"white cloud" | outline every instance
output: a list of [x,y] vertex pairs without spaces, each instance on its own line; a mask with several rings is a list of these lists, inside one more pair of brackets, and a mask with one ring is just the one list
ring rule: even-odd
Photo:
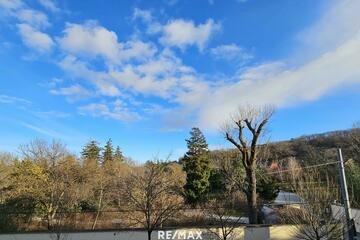
[[64,36],[58,39],[61,48],[69,53],[79,55],[86,55],[92,57],[101,57],[112,63],[120,64],[122,61],[132,59],[144,59],[153,55],[156,50],[154,46],[137,40],[123,43],[119,42],[116,33],[98,25],[95,21],[89,21],[82,25],[78,24],[70,24],[68,23],[64,31]]
[[58,39],[60,45],[62,49],[68,52],[73,54],[82,53],[88,54],[94,56],[101,56],[112,61],[116,61],[118,57],[119,53],[120,45],[119,45],[116,33],[108,30],[102,27],[97,25],[97,23],[88,21],[85,25],[75,24],[67,24],[64,32],[64,36]]
[[193,21],[188,21],[182,19],[178,19],[171,21],[164,26],[163,27],[163,34],[160,40],[164,45],[172,46],[176,46],[183,49],[190,45],[196,45],[202,51],[210,38],[213,34],[221,29],[221,25],[219,23],[215,23],[213,19],[208,19],[205,23],[201,24],[195,25]]
[[169,92],[176,84],[176,79],[170,77],[168,78],[157,78],[151,75],[140,76],[136,69],[130,65],[129,65],[120,71],[113,71],[109,73],[113,78],[117,80],[118,83],[124,87],[134,91],[136,93],[141,93],[145,95],[154,95],[159,96],[165,98],[169,96]]
[[20,0],[0,0],[0,6],[1,8],[6,10],[7,11],[11,11],[16,10],[23,7],[24,5],[24,3]]
[[84,115],[88,114],[92,116],[99,117],[109,118],[122,121],[132,121],[140,119],[140,117],[137,113],[129,111],[127,108],[123,107],[116,103],[112,110],[106,104],[102,103],[92,103],[87,105],[79,107],[79,112]]
[[359,12],[360,8],[360,1],[356,0],[333,0],[327,2],[328,6],[324,10],[324,14],[312,25],[299,33],[298,36],[300,43],[299,51],[301,55],[306,54],[311,56],[315,56],[326,52],[340,46],[346,41],[358,34],[360,27],[360,16]]
[[214,48],[210,49],[210,53],[214,56],[215,59],[222,59],[230,61],[245,62],[255,57],[250,52],[243,48],[235,44],[228,44],[226,45],[221,45]]
[[133,15],[133,20],[140,19],[146,23],[148,23],[152,21],[153,19],[151,12],[149,10],[145,10],[137,8],[134,8]]
[[137,40],[132,40],[134,41],[130,41],[123,43],[123,48],[121,49],[120,56],[119,55],[120,60],[136,59],[141,60],[147,59],[153,56],[156,52],[157,51],[155,46],[154,45]]
[[165,50],[156,57],[144,63],[137,65],[127,65],[122,68],[123,69],[110,71],[110,75],[122,86],[142,94],[158,96],[164,98],[168,98],[172,97],[185,86],[186,81],[182,81],[184,76],[193,74],[193,69],[182,64],[181,60],[176,57],[168,50]]
[[[157,23],[156,32],[161,32],[160,42],[165,46],[163,50],[157,50],[149,44],[137,41],[120,42],[115,32],[109,30],[95,23],[82,25],[68,24],[59,42],[64,50],[75,55],[65,57],[59,64],[63,70],[76,78],[86,79],[96,87],[96,95],[121,98],[117,103],[94,103],[80,107],[79,111],[85,114],[121,120],[138,118],[136,114],[127,108],[131,98],[123,97],[128,95],[138,100],[137,96],[156,96],[167,105],[172,105],[171,109],[152,108],[139,103],[137,112],[155,112],[161,109],[161,115],[171,116],[167,119],[170,130],[196,119],[198,124],[209,129],[216,129],[223,120],[241,104],[274,104],[280,107],[285,107],[302,102],[315,100],[333,91],[340,86],[359,83],[360,71],[358,64],[360,60],[360,24],[347,24],[351,22],[360,22],[360,17],[354,13],[358,7],[356,0],[345,0],[335,5],[342,16],[336,16],[336,11],[332,13],[336,23],[325,19],[331,19],[331,14],[305,31],[310,35],[302,39],[301,50],[304,54],[309,53],[314,55],[305,62],[299,63],[297,53],[284,59],[276,60],[241,69],[232,76],[213,80],[211,76],[202,75],[183,63],[168,47],[175,46],[183,49],[193,44],[203,51],[211,36],[222,27],[211,19],[204,23],[196,25],[194,22],[181,19],[173,20],[163,26],[143,12],[134,13],[135,17],[148,21],[149,27]],[[240,62],[253,57],[247,51],[234,44],[227,44],[211,49],[210,53],[216,58]],[[105,66],[103,70],[92,70],[88,56],[105,58]],[[139,61],[124,61],[146,55]],[[332,36],[337,40],[325,40]],[[323,40],[324,46],[317,47]],[[352,8],[350,12],[342,8]],[[322,51],[312,51],[321,47]],[[174,120],[175,112],[178,117]]]
[[60,10],[57,5],[55,1],[51,0],[38,0],[39,3],[45,8],[53,12],[57,12],[60,11]]
[[111,79],[106,72],[95,71],[88,68],[85,62],[80,61],[75,58],[77,57],[71,56],[67,56],[58,64],[61,68],[72,76],[76,78],[86,79],[95,85],[99,93],[106,96],[120,96],[120,91],[116,85],[111,81]]
[[26,45],[30,48],[32,48],[37,51],[40,52],[47,52],[49,51],[53,48],[54,44],[52,38],[48,35],[42,32],[37,30],[28,24],[17,24],[18,29],[24,43]]
[[73,101],[89,97],[92,95],[91,91],[90,91],[78,84],[73,85],[68,87],[62,87],[58,89],[51,89],[50,92],[51,94],[58,95],[66,96],[68,100]]
[[21,9],[16,13],[16,17],[22,22],[27,23],[33,27],[40,28],[44,27],[48,27],[50,24],[46,15],[43,13],[39,11],[30,9]]
[[31,104],[31,102],[25,99],[11,96],[0,94],[0,103],[11,104],[15,103],[20,104]]
[[[188,77],[195,74],[193,69],[182,64],[181,60],[175,56],[172,52],[167,49],[145,62],[120,65],[122,66],[112,67],[106,70],[100,71],[91,70],[86,62],[78,60],[75,56],[66,56],[59,64],[61,68],[75,78],[85,79],[96,86],[98,94],[106,96],[121,96],[124,91],[129,91],[134,94],[139,94],[155,96],[167,99],[176,95],[180,92],[190,88]],[[120,92],[120,89],[124,90]]]
[[59,111],[52,110],[48,111],[37,111],[33,112],[34,114],[35,115],[41,118],[47,119],[60,118],[66,118],[70,116],[70,114],[68,113],[63,112]]
[[[250,72],[245,72],[235,84],[227,85],[213,90],[211,98],[206,100],[206,104],[202,108],[199,116],[201,124],[214,129],[224,120],[224,116],[226,116],[233,112],[239,104],[273,104],[280,107],[288,106],[305,101],[313,101],[334,90],[335,88],[356,83],[360,83],[360,69],[358,65],[360,61],[360,31],[357,36],[350,39],[342,45],[295,69],[285,68],[279,72],[279,63],[271,64],[267,66],[260,66],[253,69],[249,69]],[[263,68],[264,72],[259,71]],[[269,69],[274,66],[273,70]]]
[[25,127],[43,135],[49,136],[55,138],[63,138],[65,137],[61,134],[55,131],[36,126],[35,125],[23,122],[20,124]]
[[31,8],[26,4],[22,1],[18,0],[0,0],[0,8],[2,8],[8,17],[12,17],[18,20],[18,22],[27,24],[34,28],[39,29],[48,27],[50,24],[47,15],[40,11]]

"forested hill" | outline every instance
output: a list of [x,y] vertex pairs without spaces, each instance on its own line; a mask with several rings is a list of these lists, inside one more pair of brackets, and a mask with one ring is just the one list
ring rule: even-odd
[[269,144],[269,159],[280,163],[291,157],[295,157],[301,165],[305,166],[320,163],[328,162],[336,160],[336,149],[341,148],[345,160],[349,159],[353,159],[359,163],[360,163],[359,149],[360,129],[356,128],[351,130],[335,131],[318,134],[315,134],[303,136],[286,141],[276,142]]
[[[360,128],[355,128],[349,130],[335,131],[317,134],[302,136],[298,138],[294,138],[290,140],[270,143],[266,152],[265,160],[270,164],[274,162],[285,166],[288,159],[291,158],[295,158],[300,165],[305,166],[327,162],[336,161],[336,149],[341,148],[345,160],[349,159],[353,159],[360,164]],[[214,155],[222,150],[212,151]]]

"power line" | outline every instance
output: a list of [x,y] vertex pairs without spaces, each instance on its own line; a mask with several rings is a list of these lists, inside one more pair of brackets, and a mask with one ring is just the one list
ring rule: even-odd
[[338,161],[334,161],[336,162],[332,162],[320,164],[312,165],[304,167],[302,167],[291,169],[284,170],[278,171],[269,172],[268,174],[278,174],[280,173],[293,171],[298,170],[302,170],[307,169],[314,168],[322,166],[330,165],[334,164],[338,164]]

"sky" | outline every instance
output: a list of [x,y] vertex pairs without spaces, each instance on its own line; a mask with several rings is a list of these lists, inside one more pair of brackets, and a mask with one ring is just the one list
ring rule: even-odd
[[73,153],[78,154],[85,143],[93,138],[103,145],[110,137],[115,145],[119,145],[126,156],[140,162],[156,157],[176,159],[186,151],[185,141],[192,126],[198,126],[204,133],[211,149],[230,147],[218,129],[240,105],[271,105],[276,107],[276,111],[268,127],[268,133],[272,141],[286,140],[303,135],[350,128],[360,117],[360,0],[279,0],[275,1],[261,0],[135,0],[109,1],[92,0],[86,1],[62,0],[0,0],[0,151],[18,152],[18,146],[37,138],[48,140],[57,139],[63,141]]

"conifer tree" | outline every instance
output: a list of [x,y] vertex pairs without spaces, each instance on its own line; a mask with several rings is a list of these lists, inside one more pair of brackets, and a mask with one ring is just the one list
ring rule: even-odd
[[124,157],[121,150],[119,146],[117,146],[114,154],[113,158],[115,162],[122,162],[124,161]]
[[103,157],[103,164],[109,163],[113,162],[113,149],[111,137],[107,142],[104,148]]
[[85,164],[87,164],[91,163],[96,165],[99,163],[100,159],[100,153],[101,149],[98,144],[99,143],[94,140],[90,140],[83,148],[83,149],[81,153],[82,159],[83,159]]
[[208,145],[204,136],[199,128],[194,127],[190,132],[190,139],[186,139],[188,150],[183,159],[183,167],[187,175],[185,188],[187,201],[193,204],[199,203],[205,196],[209,188],[210,166],[210,162],[207,155],[208,149]]

